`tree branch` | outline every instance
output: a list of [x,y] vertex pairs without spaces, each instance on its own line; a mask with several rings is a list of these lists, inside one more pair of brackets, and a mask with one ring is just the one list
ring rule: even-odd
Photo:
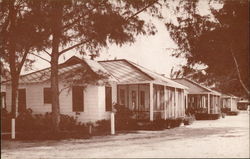
[[43,51],[49,55],[50,56],[52,55],[46,50],[44,48]]
[[32,53],[30,53],[30,54],[35,56],[49,63],[50,63],[50,61],[36,54]]
[[[59,52],[59,56],[68,51],[75,48],[88,42],[92,40],[91,39],[87,39],[89,40],[86,40],[77,44],[74,45],[70,47]],[[130,21],[129,20],[142,12],[157,2],[159,1],[157,0],[154,1],[143,8],[131,16],[126,19],[126,21]]]
[[23,56],[22,59],[17,68],[17,73],[20,74],[22,67],[27,57],[28,53],[29,50],[26,48]]
[[241,84],[244,89],[249,96],[250,93],[248,89],[243,82],[241,77],[238,63],[236,58],[232,49],[232,45],[230,48],[231,54],[233,58],[234,62],[237,72],[238,77]]
[[127,21],[139,14],[151,6],[157,2],[159,1],[157,0],[154,1],[143,8],[131,16],[126,19],[126,21]]
[[88,42],[92,40],[91,39],[87,39],[89,40],[86,40],[77,44],[74,45],[70,47],[59,52],[59,56],[68,51],[75,48]]

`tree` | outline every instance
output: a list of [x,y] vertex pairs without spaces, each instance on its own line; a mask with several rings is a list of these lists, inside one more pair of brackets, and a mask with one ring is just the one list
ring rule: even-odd
[[[207,82],[207,84],[214,84],[223,91],[240,95],[244,94],[249,94],[249,33],[248,12],[249,10],[248,1],[244,0],[238,1],[224,0],[222,8],[218,10],[214,9],[210,6],[211,12],[211,16],[202,16],[197,11],[197,0],[192,3],[179,2],[187,8],[189,8],[186,16],[177,16],[178,25],[168,23],[166,24],[171,36],[178,45],[181,50],[173,54],[177,57],[183,55],[187,58],[188,63],[181,71],[183,76],[190,76],[202,82]],[[206,66],[199,70],[193,68],[198,64],[202,64]]]
[[137,1],[125,0],[113,1],[99,0],[101,1],[93,0],[87,0],[83,1],[77,0],[46,0],[48,1],[41,0],[36,1],[30,1],[29,5],[35,17],[38,17],[32,20],[38,24],[40,31],[47,35],[47,39],[43,41],[43,48],[39,48],[38,51],[44,51],[50,56],[51,72],[52,105],[52,113],[54,129],[55,132],[59,131],[60,114],[58,80],[58,59],[69,51],[75,49],[76,49],[82,54],[86,54],[86,52],[91,52],[91,54],[98,55],[101,48],[106,47],[108,42],[120,45],[129,42],[133,42],[136,35],[149,33],[150,34],[154,34],[154,27],[139,18],[138,14],[146,10],[150,7],[150,12],[157,11],[157,7],[153,6],[158,2],[154,0],[145,0]]
[[11,92],[12,90],[11,99],[11,107],[12,115],[15,119],[16,115],[16,103],[18,84],[19,79],[21,71],[24,66],[30,66],[34,61],[28,58],[28,54],[33,51],[35,46],[38,47],[40,40],[43,36],[36,31],[36,27],[30,22],[31,17],[30,12],[27,7],[27,1],[23,0],[18,1],[14,0],[4,0],[0,2],[0,9],[1,7],[0,14],[0,34],[1,40],[0,38],[1,62],[1,75],[6,75],[6,72],[9,72],[11,79]]

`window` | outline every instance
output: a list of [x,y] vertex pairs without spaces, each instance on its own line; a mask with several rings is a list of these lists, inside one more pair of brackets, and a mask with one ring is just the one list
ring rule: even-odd
[[6,92],[1,92],[0,97],[1,95],[1,108],[6,108]]
[[72,106],[73,112],[83,112],[84,110],[84,100],[83,87],[81,86],[73,86],[72,89]]
[[26,89],[18,89],[18,112],[22,112],[26,110]]
[[51,88],[44,88],[43,92],[44,100],[44,104],[51,104],[52,102],[52,95]]
[[105,87],[105,94],[106,96],[105,101],[106,111],[111,111],[112,109],[112,88],[110,87]]
[[125,105],[125,90],[124,89],[120,89],[120,103],[121,105]]

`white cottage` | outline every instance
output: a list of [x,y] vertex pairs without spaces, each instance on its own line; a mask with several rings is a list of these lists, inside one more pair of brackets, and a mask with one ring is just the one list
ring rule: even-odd
[[217,114],[220,114],[221,109],[221,105],[220,101],[221,93],[218,92],[204,86],[186,78],[179,78],[173,80],[188,87],[188,108],[194,109],[196,113]]
[[[134,111],[137,115],[137,119],[144,119],[152,121],[159,118],[165,119],[170,118],[185,117],[185,109],[186,87],[158,74],[129,61],[125,60],[96,61],[85,59],[80,59],[76,57],[72,57],[64,63],[59,65],[59,88],[60,92],[59,96],[61,113],[76,117],[78,121],[84,122],[95,121],[109,118],[112,105],[112,103],[117,103],[126,107]],[[51,112],[51,100],[50,77],[50,68],[45,69],[21,76],[19,83],[17,113],[30,107],[36,114]],[[72,76],[72,81],[78,78],[78,74],[74,74],[75,71],[84,68],[85,76],[93,80],[93,82],[85,85],[78,82],[70,85],[66,81],[70,80],[69,76]],[[10,83],[7,83],[6,88],[6,105],[7,111],[11,111],[11,90]],[[102,79],[98,79],[98,77],[104,74],[109,78]]]
[[221,98],[221,103],[223,108],[226,108],[230,111],[235,111],[239,110],[237,108],[237,103],[239,100],[239,98],[233,95],[229,94],[223,94]]

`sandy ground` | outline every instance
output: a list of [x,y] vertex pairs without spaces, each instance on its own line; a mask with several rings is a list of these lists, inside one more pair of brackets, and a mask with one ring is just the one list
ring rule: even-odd
[[182,126],[177,128],[159,131],[142,131],[120,134],[112,136],[99,136],[89,139],[85,139],[53,141],[2,141],[1,157],[2,159],[11,158],[79,158],[127,158],[131,157],[136,158],[159,158],[180,158],[184,157],[193,158],[202,158],[206,157],[213,158],[249,158],[249,115],[243,111],[237,116],[227,116],[218,120],[210,121],[195,121],[191,126]]

